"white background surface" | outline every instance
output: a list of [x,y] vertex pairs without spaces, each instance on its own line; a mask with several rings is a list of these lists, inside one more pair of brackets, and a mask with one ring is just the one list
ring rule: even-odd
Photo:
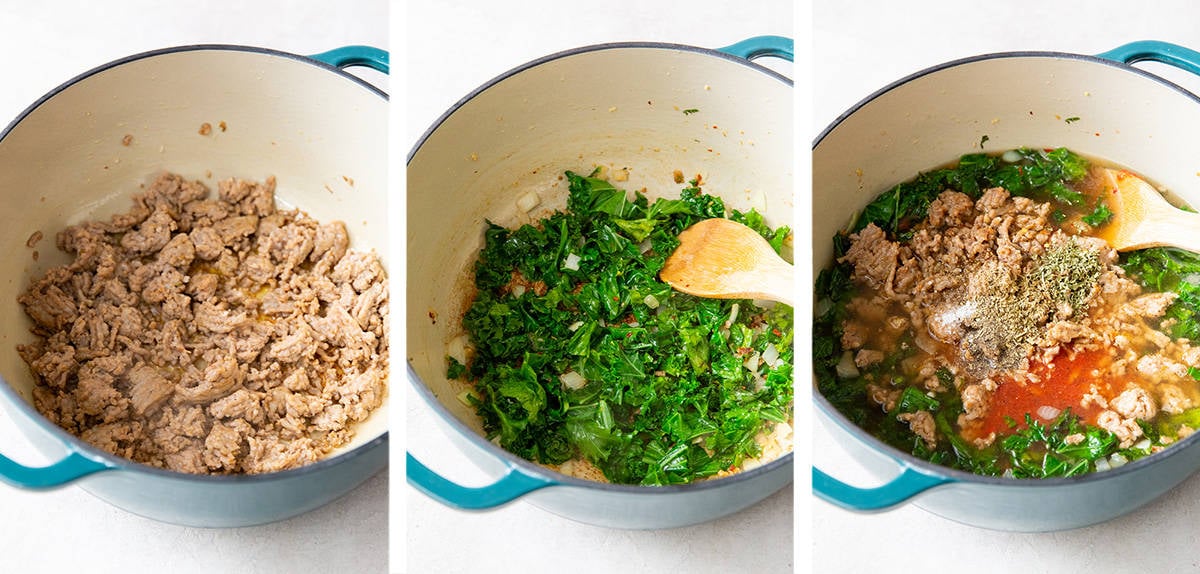
[[[408,51],[407,122],[404,154],[443,112],[484,82],[520,64],[565,49],[612,41],[659,41],[718,48],[752,36],[768,34],[792,36],[790,0],[755,3],[677,1],[639,2],[623,0],[595,3],[550,1],[498,2],[425,2],[408,6],[407,47]],[[501,572],[758,572],[770,574],[793,571],[793,494],[788,488],[740,514],[697,527],[647,532],[610,530],[572,522],[520,502],[486,513],[466,513],[446,508],[407,486],[392,495],[407,505],[407,569],[412,573]],[[407,447],[422,461],[438,472],[465,485],[478,486],[491,482],[449,442],[418,395],[408,391]],[[791,77],[792,67],[759,61]],[[402,567],[393,556],[393,569]]]
[[[1103,1],[1035,2],[844,2],[818,1],[813,16],[814,86],[813,137],[845,110],[888,83],[933,65],[958,58],[999,51],[1040,50],[1095,54],[1138,39],[1166,40],[1200,50],[1200,13],[1193,2],[1179,0],[1131,6],[1128,2]],[[812,501],[812,545],[815,572],[954,572],[1172,572],[1200,572],[1200,550],[1195,520],[1200,511],[1200,476],[1194,476],[1169,493],[1137,512],[1099,526],[1048,534],[1018,534],[993,532],[952,523],[911,506],[875,515],[855,515],[819,501]],[[823,429],[814,429],[814,463],[835,476],[859,486],[879,484],[844,455]],[[1200,79],[1161,66],[1140,65],[1199,93]]]
[[[193,529],[158,523],[121,511],[72,486],[49,492],[27,492],[0,483],[0,573],[48,572],[297,573],[315,572],[380,573],[387,570],[388,479],[386,470],[338,501],[300,517],[270,525],[239,529]],[[151,49],[195,43],[225,43],[261,46],[302,54],[316,53],[347,44],[388,45],[387,0],[342,3],[308,0],[302,2],[225,0],[197,2],[115,1],[5,2],[0,3],[0,77],[0,123],[5,125],[42,95],[78,74],[118,58]],[[0,451],[24,464],[38,465],[49,462],[32,450],[4,412],[0,412]],[[383,76],[367,72],[362,76],[386,89]]]

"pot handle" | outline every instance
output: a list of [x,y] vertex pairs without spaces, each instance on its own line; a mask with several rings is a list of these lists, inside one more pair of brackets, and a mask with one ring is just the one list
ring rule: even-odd
[[756,36],[716,50],[721,52],[752,61],[761,57],[774,57],[783,59],[792,62],[794,57],[794,43],[792,39],[779,36]]
[[886,510],[896,506],[931,488],[955,481],[950,478],[926,473],[911,466],[903,465],[902,473],[883,486],[872,488],[858,488],[842,482],[828,475],[816,467],[812,469],[812,487],[815,494],[823,500],[849,510],[869,512]]
[[1154,61],[1170,65],[1200,76],[1200,52],[1174,44],[1158,41],[1135,41],[1096,55],[1097,57],[1129,64],[1141,61]]
[[425,494],[445,505],[467,510],[481,510],[494,508],[512,501],[532,491],[555,484],[548,479],[529,474],[514,465],[508,464],[506,474],[492,484],[481,487],[465,487],[454,483],[442,477],[417,460],[411,453],[406,453],[406,476],[409,483]]
[[307,56],[340,69],[357,66],[369,67],[385,74],[389,73],[389,53],[384,50],[367,46],[345,46],[324,52]]
[[0,454],[0,480],[18,487],[33,489],[45,489],[62,486],[96,472],[118,468],[118,467],[102,460],[93,458],[76,451],[71,453],[57,462],[45,467],[26,467]]

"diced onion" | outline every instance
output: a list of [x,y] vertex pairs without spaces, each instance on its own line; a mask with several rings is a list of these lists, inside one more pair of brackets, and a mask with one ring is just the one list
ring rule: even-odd
[[752,372],[757,372],[760,361],[760,357],[759,352],[755,351],[747,357],[743,364],[746,369]]
[[1133,448],[1141,450],[1146,450],[1151,446],[1151,442],[1147,439],[1143,439],[1137,443],[1133,445]]
[[739,312],[739,303],[734,303],[731,307],[730,315],[724,325],[724,328],[728,328],[730,326],[735,323]]
[[572,371],[568,371],[563,373],[559,376],[560,380],[565,387],[573,390],[581,388],[586,385],[587,381],[583,376],[576,372]]
[[517,201],[517,207],[527,213],[540,204],[540,199],[536,193],[531,191],[521,196]]
[[936,354],[939,350],[938,344],[929,336],[924,333],[918,332],[914,338],[916,346],[927,353]]
[[514,297],[519,297],[523,295],[526,291],[525,285],[518,285],[513,286],[512,293]]
[[1002,156],[1002,160],[1008,163],[1015,163],[1021,160],[1021,154],[1014,150],[1010,150],[1005,152]]
[[1127,463],[1129,461],[1124,456],[1119,453],[1115,453],[1109,457],[1109,462],[1112,468],[1117,468]]
[[1112,469],[1107,459],[1101,458],[1095,461],[1096,472],[1106,471]]
[[647,238],[638,245],[640,253],[644,254],[652,249],[652,242],[650,238]]
[[569,253],[565,259],[563,265],[564,269],[574,270],[579,270],[580,257],[573,253]]
[[833,306],[833,302],[828,298],[822,298],[814,304],[814,314],[818,317],[824,316]]
[[1060,409],[1047,405],[1043,405],[1037,409],[1037,415],[1045,420],[1053,420],[1061,413]]
[[577,330],[579,328],[584,325],[584,321],[577,321],[569,326],[568,329],[573,332]]
[[456,397],[459,402],[465,406],[471,407],[475,406],[470,402],[470,397],[474,396],[470,390],[466,390],[458,394]]
[[845,351],[842,356],[841,360],[836,364],[836,373],[838,377],[844,379],[857,377],[860,374],[858,369],[854,362],[852,351]]
[[460,363],[465,364],[468,362],[467,353],[469,338],[466,334],[462,334],[451,340],[447,345],[447,349],[446,354],[456,360]]
[[648,294],[644,297],[643,301],[647,307],[651,309],[655,309],[659,307],[660,303],[656,297],[652,294]]
[[767,364],[773,368],[777,366],[779,362],[779,354],[778,350],[773,343],[768,343],[765,348],[762,354],[762,360]]

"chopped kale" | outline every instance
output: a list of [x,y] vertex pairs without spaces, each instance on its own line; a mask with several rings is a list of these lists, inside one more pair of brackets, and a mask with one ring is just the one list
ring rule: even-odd
[[1200,339],[1200,254],[1174,248],[1158,247],[1131,252],[1122,257],[1121,266],[1146,289],[1153,291],[1173,291],[1179,295],[1166,311],[1165,318],[1174,319],[1169,333],[1176,338],[1186,338],[1194,341]]
[[[611,482],[653,485],[688,483],[737,466],[761,451],[754,438],[775,423],[789,420],[792,407],[793,310],[784,304],[764,309],[747,300],[711,300],[678,293],[656,278],[666,259],[678,245],[677,234],[698,220],[727,215],[722,199],[704,193],[694,179],[678,199],[649,201],[640,194],[629,195],[594,172],[586,176],[566,171],[569,186],[568,211],[513,230],[490,224],[474,271],[478,292],[463,321],[475,353],[468,370],[486,433],[507,450],[538,463],[557,464],[581,456],[599,468]],[[770,228],[754,210],[730,216],[758,231],[778,251],[790,231]],[[748,364],[748,357],[762,357],[770,345],[779,359]],[[452,361],[448,370],[461,374]]]
[[998,186],[1007,189],[1012,195],[1051,198],[1069,205],[1079,205],[1084,197],[1067,184],[1083,179],[1086,174],[1088,162],[1080,156],[1064,148],[1046,151],[1023,148],[1012,151],[1017,161],[1009,162],[998,156],[980,153],[963,155],[955,167],[921,173],[915,180],[897,185],[874,200],[863,209],[851,231],[858,231],[872,222],[892,236],[900,237],[910,228],[926,218],[928,206],[943,190],[958,191],[977,199],[985,189]]
[[466,375],[468,371],[466,366],[453,357],[448,356],[447,359],[448,363],[447,372],[447,379],[459,379]]
[[1096,206],[1092,212],[1082,217],[1083,222],[1094,228],[1100,227],[1108,222],[1113,217],[1113,212],[1107,208],[1102,199],[1097,201]]
[[[852,279],[852,266],[838,260],[847,253],[850,235],[874,222],[894,241],[907,242],[927,215],[929,204],[944,190],[957,190],[977,200],[988,187],[1003,187],[1013,194],[1054,203],[1050,218],[1061,225],[1071,214],[1082,214],[1082,221],[1095,229],[1107,223],[1114,215],[1100,198],[1088,213],[1082,194],[1073,188],[1088,174],[1088,162],[1063,148],[1051,150],[1017,149],[1001,155],[965,154],[954,167],[921,173],[913,180],[888,189],[864,208],[849,227],[833,237],[834,263],[819,273],[814,288],[816,305],[812,336],[812,354],[816,390],[847,418],[886,443],[928,461],[979,474],[1034,478],[1074,476],[1149,455],[1186,427],[1200,430],[1200,407],[1138,423],[1145,439],[1123,449],[1113,433],[1089,424],[1066,408],[1051,422],[1026,415],[1021,423],[1009,419],[1009,429],[990,442],[970,442],[959,431],[960,416],[965,412],[954,373],[944,366],[933,372],[939,386],[934,393],[910,380],[896,367],[912,354],[902,339],[883,360],[863,369],[838,372],[838,365],[852,355],[842,345],[848,303],[860,290]],[[1200,254],[1160,247],[1123,254],[1119,265],[1148,291],[1177,293],[1161,322],[1172,337],[1200,340]],[[913,432],[904,414],[921,411],[932,414],[937,441],[927,441]],[[872,392],[890,392],[888,412],[866,394],[873,383]],[[1200,366],[1189,366],[1188,375],[1200,381]]]

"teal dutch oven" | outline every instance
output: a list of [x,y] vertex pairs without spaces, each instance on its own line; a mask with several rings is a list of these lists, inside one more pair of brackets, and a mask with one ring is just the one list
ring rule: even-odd
[[[1200,128],[1200,98],[1179,86],[1130,65],[1137,61],[1157,61],[1200,75],[1200,53],[1163,42],[1144,41],[1128,44],[1095,56],[1044,52],[997,53],[957,60],[922,71],[887,86],[850,109],[819,135],[813,147],[813,276],[832,262],[832,236],[877,194],[926,170],[947,164],[977,148],[985,136],[988,150],[1064,147],[1139,171],[1194,205],[1200,205],[1200,158],[1190,140]],[[954,521],[996,530],[1043,531],[1067,529],[1098,523],[1132,511],[1166,492],[1200,468],[1200,432],[1157,454],[1107,471],[1069,478],[1036,480],[983,477],[931,464],[884,444],[851,423],[814,389],[815,412],[843,448],[885,483],[873,488],[852,487],[813,467],[813,492],[822,499],[853,511],[882,511],[908,502]]]
[[[464,487],[444,479],[409,454],[406,459],[408,482],[451,508],[490,509],[520,498],[549,511],[583,522],[621,528],[663,528],[703,522],[740,510],[791,484],[793,454],[729,477],[682,486],[650,487],[607,484],[570,477],[514,456],[487,439],[476,414],[456,398],[467,386],[446,378],[446,356],[462,351],[461,317],[471,297],[471,266],[481,246],[486,220],[509,226],[565,208],[566,189],[559,179],[564,170],[589,171],[596,163],[629,168],[626,189],[646,188],[649,198],[679,194],[672,172],[703,173],[707,189],[722,196],[731,208],[759,207],[771,225],[791,225],[793,206],[792,81],[750,60],[765,56],[792,59],[792,40],[776,37],[758,37],[718,50],[671,44],[639,43],[604,44],[565,51],[530,62],[493,79],[458,102],[425,133],[409,155],[407,176],[408,374],[414,388],[438,417],[447,433],[477,465],[499,479],[483,488]],[[538,204],[531,212],[521,207],[531,198]]]
[[[129,209],[132,194],[162,170],[176,171],[189,179],[278,177],[277,197],[282,204],[301,208],[320,221],[344,220],[354,248],[375,249],[386,264],[387,116],[387,94],[342,69],[362,65],[387,73],[388,53],[372,48],[351,46],[308,57],[243,46],[199,45],[165,49],[131,56],[93,69],[61,85],[28,108],[0,134],[0,243],[11,250],[2,265],[6,280],[0,298],[0,404],[37,450],[55,462],[45,467],[28,467],[0,455],[0,479],[19,488],[44,489],[73,484],[122,509],[161,521],[194,526],[241,526],[270,522],[312,510],[350,491],[387,465],[387,402],[358,427],[353,442],[319,462],[293,470],[255,475],[229,476],[188,475],[139,464],[94,448],[46,420],[32,406],[33,377],[15,349],[33,338],[17,297],[32,277],[68,260],[51,246],[35,257],[25,241],[38,231],[51,238],[67,225]],[[205,122],[213,128],[207,137],[197,133]]]

